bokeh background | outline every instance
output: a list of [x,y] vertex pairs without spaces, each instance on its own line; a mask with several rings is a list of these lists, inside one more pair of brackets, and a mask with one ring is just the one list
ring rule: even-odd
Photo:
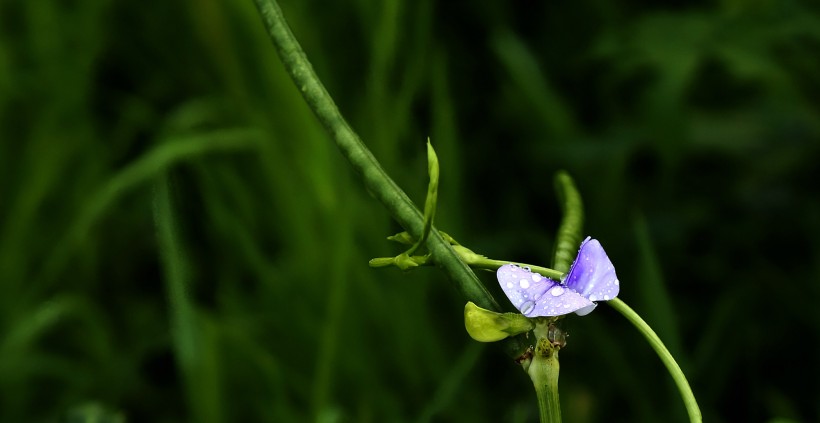
[[[535,397],[526,375],[495,346],[472,342],[462,327],[463,299],[437,268],[370,270],[367,259],[401,252],[384,237],[401,230],[361,185],[303,102],[280,65],[251,1],[208,0],[131,2],[76,0],[0,2],[0,422],[303,422],[538,421]],[[467,246],[492,258],[548,264],[560,215],[552,185],[553,172],[564,168],[574,176],[587,208],[586,232],[602,241],[623,280],[621,296],[659,332],[688,376],[707,422],[807,422],[820,420],[819,383],[820,207],[820,7],[815,1],[784,0],[663,2],[582,0],[573,2],[285,1],[281,7],[340,109],[386,169],[419,205],[426,188],[425,139],[430,136],[439,154],[442,174],[437,225]],[[686,413],[668,374],[635,329],[604,304],[591,315],[562,321],[571,338],[562,353],[561,398],[566,422],[685,422]],[[505,307],[492,273],[478,274]]]

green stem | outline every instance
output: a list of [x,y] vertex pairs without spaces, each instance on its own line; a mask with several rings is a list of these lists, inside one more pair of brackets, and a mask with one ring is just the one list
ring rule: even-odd
[[702,421],[702,416],[691,388],[684,374],[671,354],[657,335],[647,323],[633,310],[622,301],[617,298],[607,302],[635,326],[647,340],[668,370],[679,390],[687,410],[691,423],[698,423]]
[[561,223],[557,232],[552,267],[561,272],[568,272],[576,256],[581,241],[584,216],[581,197],[571,177],[564,171],[559,171],[555,177],[555,185],[563,215]]
[[[464,262],[474,269],[489,270],[496,270],[506,264],[513,264],[530,269],[531,271],[542,275],[557,281],[561,280],[565,274],[556,270],[545,267],[518,262],[490,259],[480,255],[470,252],[464,246],[455,246],[456,251]],[[396,257],[382,257],[371,259],[369,263],[371,267],[382,267],[395,265],[399,265],[396,261]],[[407,259],[412,261],[414,266],[428,266],[433,264],[428,255],[422,256],[416,255],[414,256],[407,256]],[[404,267],[403,270],[408,270]]]
[[[424,232],[424,218],[409,198],[386,173],[379,163],[342,116],[333,100],[315,73],[304,52],[288,26],[279,6],[275,0],[254,0],[269,35],[285,68],[310,108],[364,183],[365,187],[389,212],[394,219],[410,234],[418,240]],[[462,295],[483,308],[500,311],[499,305],[469,267],[458,256],[437,230],[431,229],[426,245],[436,262],[456,285]],[[525,348],[519,337],[512,337],[504,341],[504,348],[510,357],[518,357]]]
[[539,319],[533,332],[537,340],[537,344],[531,362],[526,370],[532,380],[537,396],[541,423],[558,423],[562,422],[558,385],[560,367],[558,357],[559,347],[552,344],[548,338],[548,319]]
[[502,266],[508,264],[515,264],[521,267],[526,267],[534,272],[555,280],[560,281],[565,274],[559,271],[545,267],[509,261],[495,260],[482,257],[481,259],[477,259],[474,261],[468,261],[469,265],[474,268],[490,270],[496,270]]
[[536,393],[539,408],[540,420],[541,423],[559,423],[562,421],[558,387],[559,361],[556,353],[554,356],[548,358],[534,359],[530,365],[529,371]]

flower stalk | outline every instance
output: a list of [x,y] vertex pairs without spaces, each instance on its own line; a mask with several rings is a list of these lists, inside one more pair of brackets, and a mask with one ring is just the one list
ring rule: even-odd
[[558,386],[558,382],[560,367],[558,355],[561,345],[550,341],[549,337],[550,319],[538,318],[533,331],[537,343],[530,363],[525,369],[530,377],[536,393],[541,423],[558,423],[562,422]]
[[693,392],[683,372],[672,355],[651,327],[633,310],[620,299],[616,298],[607,303],[624,316],[629,322],[633,324],[646,339],[650,345],[656,352],[663,363],[666,367],[674,381],[679,391],[685,405],[691,423],[700,423],[703,419]]

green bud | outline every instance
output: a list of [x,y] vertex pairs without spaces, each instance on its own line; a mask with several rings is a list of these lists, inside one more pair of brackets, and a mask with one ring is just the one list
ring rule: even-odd
[[386,238],[391,241],[406,245],[412,245],[415,241],[408,232],[404,231],[388,237]]
[[472,302],[468,302],[465,306],[464,314],[465,318],[465,326],[468,333],[474,340],[481,342],[493,342],[501,340],[505,338],[527,332],[534,328],[534,323],[529,319],[521,314],[515,313],[499,313],[484,309],[476,305]]
[[395,265],[403,270],[407,270],[411,268],[419,266],[419,264],[412,257],[407,255],[406,253],[402,253],[394,258]]
[[394,257],[381,257],[377,258],[374,258],[369,261],[369,266],[375,268],[391,266],[394,264]]
[[419,256],[408,256],[405,252],[394,257],[386,257],[374,258],[369,261],[369,266],[376,268],[382,267],[395,266],[403,270],[407,270],[419,266],[428,264],[431,255]]

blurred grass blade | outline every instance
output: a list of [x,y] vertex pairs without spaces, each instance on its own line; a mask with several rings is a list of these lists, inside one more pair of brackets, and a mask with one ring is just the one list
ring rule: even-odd
[[549,81],[546,75],[541,69],[536,57],[520,39],[509,31],[501,31],[493,35],[491,41],[492,47],[500,62],[505,66],[522,97],[528,101],[538,114],[539,117],[550,132],[542,136],[555,141],[566,141],[577,132],[575,120],[570,110]]
[[154,195],[154,215],[161,262],[163,270],[168,301],[171,337],[174,352],[188,398],[188,409],[196,422],[221,422],[220,395],[216,368],[209,356],[215,349],[209,339],[210,331],[204,320],[199,317],[190,296],[191,272],[185,255],[183,242],[178,232],[178,225],[173,208],[168,178],[163,175],[157,178]]
[[447,408],[461,388],[470,373],[480,357],[481,353],[484,349],[483,345],[479,343],[468,343],[460,357],[456,360],[448,373],[444,377],[429,403],[424,408],[416,422],[423,423],[433,421],[437,413]]
[[13,351],[20,352],[24,351],[48,330],[66,319],[71,313],[77,309],[77,303],[73,298],[66,296],[62,296],[45,302],[17,322],[8,332],[3,335],[0,345],[0,358],[5,362],[8,354]]
[[253,149],[263,137],[260,131],[244,129],[233,129],[196,134],[173,136],[163,141],[156,147],[114,175],[88,199],[66,235],[57,244],[39,274],[34,285],[43,290],[41,283],[50,283],[68,262],[74,250],[109,207],[123,195],[140,186],[179,162],[208,153],[228,151],[244,151]]

